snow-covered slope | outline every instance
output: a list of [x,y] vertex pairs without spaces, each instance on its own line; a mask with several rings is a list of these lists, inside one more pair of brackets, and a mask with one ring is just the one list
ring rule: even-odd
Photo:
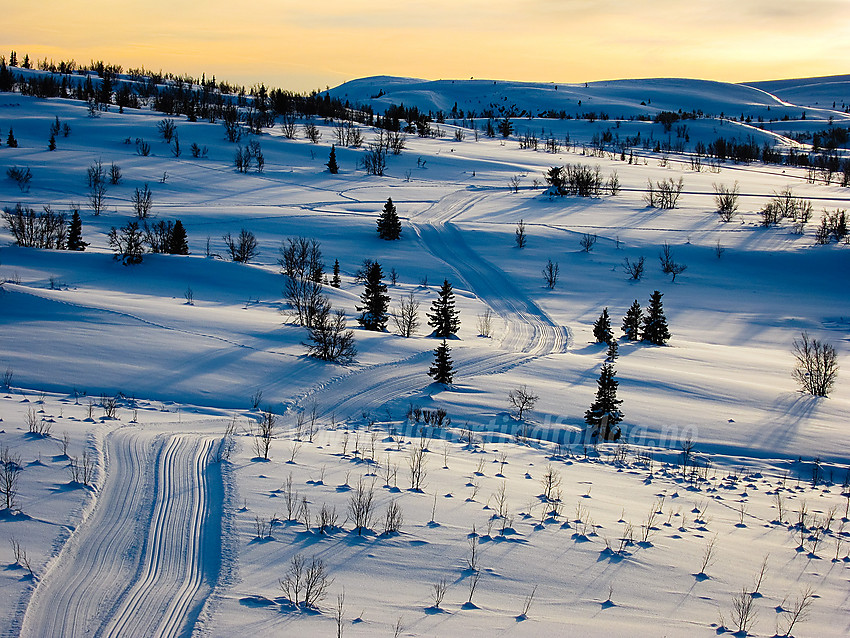
[[[592,153],[578,144],[605,129],[659,141],[678,134],[651,122],[513,118],[516,132],[561,139],[556,153],[520,147],[516,137],[490,138],[450,118],[434,137],[407,136],[402,154],[388,156],[385,176],[367,175],[361,167],[367,148],[339,145],[334,123],[316,120],[321,140],[286,139],[278,127],[241,140],[261,144],[266,169],[238,173],[222,125],[174,118],[183,153],[158,138],[162,114],[130,110],[91,117],[84,103],[0,93],[0,166],[31,168],[29,189],[0,179],[1,205],[81,209],[85,253],[16,247],[7,228],[0,229],[0,366],[10,377],[0,397],[0,447],[19,457],[17,506],[0,517],[0,531],[26,547],[32,576],[7,543],[0,544],[0,620],[4,634],[320,635],[336,632],[330,608],[344,590],[343,635],[697,635],[734,630],[733,603],[770,555],[767,575],[756,597],[755,635],[783,634],[796,599],[813,587],[810,614],[794,635],[847,635],[848,493],[850,388],[843,368],[829,399],[803,395],[792,378],[792,342],[804,331],[835,345],[842,367],[850,350],[850,300],[845,293],[850,256],[846,242],[814,243],[821,212],[849,208],[850,190],[789,166],[695,162],[688,153],[655,153],[634,142],[625,154]],[[484,108],[493,101],[538,113],[551,109],[610,110],[610,117],[675,109],[800,114],[759,89],[684,80],[629,81],[570,86],[373,78],[344,85],[350,101],[416,104],[421,108]],[[343,283],[324,289],[334,307],[346,310],[359,353],[354,364],[341,366],[305,357],[306,331],[288,317],[278,259],[282,240],[299,235],[319,239],[327,272],[338,259]],[[190,256],[145,254],[142,264],[126,267],[113,259],[107,233],[133,218],[132,195],[146,184],[152,189],[154,221],[180,219],[187,229]],[[622,443],[594,446],[583,423],[606,352],[591,330],[605,307],[621,346],[615,363],[624,418]],[[355,274],[368,257],[397,279],[387,288],[394,307],[410,293],[419,302],[420,328],[412,338],[362,330],[355,323],[363,287]],[[462,325],[452,345],[455,385],[435,386],[427,374],[435,346],[425,314],[445,278],[454,285]],[[333,581],[319,613],[292,609],[279,586],[296,554],[323,559]],[[622,340],[621,318],[635,299],[644,306],[653,290],[661,291],[673,338],[664,347]],[[544,192],[543,171],[566,163],[594,168],[620,188],[593,198],[551,197]],[[764,228],[759,210],[784,188],[812,203],[814,219],[796,228],[790,219]],[[88,204],[87,169],[98,160],[121,168],[119,184],[107,184],[105,209],[96,217]],[[690,138],[772,136],[751,123],[689,119]],[[222,235],[244,228],[255,233],[260,254],[248,264],[230,262]],[[682,177],[684,188],[676,209],[650,208],[645,185]],[[361,483],[374,491],[375,519],[359,534],[350,515],[351,495]],[[404,221],[401,241],[381,241],[375,231],[376,216],[390,196]],[[740,190],[739,212],[726,224],[715,214],[715,184]],[[255,445],[262,408],[278,415],[266,460]],[[524,385],[539,398],[520,421],[507,394]],[[413,489],[408,467],[422,445],[428,468],[423,486]],[[672,281],[657,257],[665,242],[686,270]],[[382,534],[386,507],[394,501],[404,510],[400,533]],[[89,486],[71,479],[84,450],[95,465]],[[72,130],[48,151],[49,128],[57,117]],[[560,494],[541,496],[549,464],[561,481]],[[541,271],[550,259],[560,267],[557,286],[546,288]],[[623,261],[647,260],[643,279],[629,280]],[[425,424],[420,410],[444,410],[451,423]],[[826,126],[827,113],[807,108],[807,124]],[[325,170],[332,143],[342,170],[336,176]],[[431,593],[444,578],[447,597],[436,606]],[[337,522],[317,531],[323,505]],[[528,244],[518,249],[514,232],[524,222]],[[151,143],[151,156],[137,154],[136,138]],[[30,432],[30,423],[52,425],[48,436]],[[186,151],[193,142],[209,150],[196,159]],[[367,146],[378,132],[361,126]],[[480,320],[490,311],[490,338]],[[689,445],[693,466],[680,465]],[[20,145],[4,144],[11,128]],[[470,567],[472,544],[482,552]]]
[[[427,112],[443,111],[448,117],[454,106],[468,113],[473,110],[480,117],[483,112],[492,110],[497,116],[505,113],[538,115],[545,112],[564,113],[572,117],[580,117],[587,113],[605,114],[613,119],[626,119],[638,116],[653,116],[662,111],[698,111],[712,117],[747,117],[769,119],[800,118],[799,106],[816,107],[814,101],[796,101],[810,87],[820,90],[823,85],[807,84],[799,88],[799,92],[783,97],[793,86],[778,85],[783,90],[780,96],[771,94],[772,82],[746,85],[691,79],[670,78],[600,81],[581,84],[529,83],[495,80],[438,80],[434,81],[378,76],[347,82],[329,91],[330,95],[355,104],[368,104],[381,113],[389,104],[414,106]],[[821,103],[820,107],[812,109],[809,115],[817,118],[832,106]]]
[[850,105],[850,75],[767,81],[746,83],[749,86],[764,90],[785,101],[801,105],[837,110],[846,112]]

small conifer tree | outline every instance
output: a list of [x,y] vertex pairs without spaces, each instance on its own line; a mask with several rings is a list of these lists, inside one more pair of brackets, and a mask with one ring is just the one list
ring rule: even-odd
[[332,278],[330,284],[333,288],[339,288],[341,283],[340,274],[340,268],[339,264],[338,259],[335,259],[333,270]]
[[386,294],[387,288],[382,280],[383,274],[379,262],[372,262],[366,273],[364,292],[360,295],[364,305],[356,307],[360,315],[357,320],[364,329],[375,331],[384,331],[386,327],[390,297]]
[[459,314],[455,308],[454,294],[451,284],[445,279],[437,298],[432,302],[431,311],[427,315],[429,319],[428,324],[434,328],[433,336],[444,339],[453,336],[459,329],[460,325]]
[[615,377],[616,373],[611,363],[603,363],[598,382],[598,386],[595,400],[585,414],[585,421],[592,429],[591,435],[607,441],[617,441],[621,435],[621,430],[617,425],[623,420],[623,414],[619,408],[623,401],[616,397],[618,382]]
[[613,339],[613,334],[611,330],[610,319],[607,308],[605,307],[602,313],[595,323],[593,329],[593,333],[597,343],[604,343],[609,344]]
[[51,133],[48,144],[48,151],[52,151],[56,150],[56,145],[55,134]]
[[641,339],[641,327],[643,319],[643,311],[638,301],[636,299],[628,310],[623,320],[622,331],[628,341],[637,341]]
[[18,148],[18,143],[15,137],[12,128],[10,128],[9,133],[7,137],[6,143],[8,147],[14,148]]
[[435,360],[428,373],[434,380],[434,382],[448,385],[452,383],[453,379],[453,363],[450,354],[450,348],[445,340],[434,350]]
[[168,253],[176,255],[188,255],[189,253],[187,239],[187,234],[181,220],[177,219],[175,222],[170,235],[168,249]]
[[608,347],[606,355],[606,361],[613,363],[617,359],[619,355],[619,350],[618,343],[615,338],[608,343]]
[[664,295],[657,290],[652,293],[646,313],[643,319],[642,334],[642,340],[657,345],[664,345],[671,338],[663,308],[661,298]]
[[385,240],[396,240],[400,238],[402,227],[394,205],[391,198],[388,199],[377,221],[377,230],[379,237]]
[[337,163],[335,150],[335,146],[333,144],[329,155],[329,159],[326,165],[328,167],[329,173],[334,174],[339,174],[339,167]]
[[73,212],[68,235],[67,246],[68,250],[75,251],[84,251],[88,243],[84,242],[82,238],[82,228],[81,219],[77,210],[73,211]]

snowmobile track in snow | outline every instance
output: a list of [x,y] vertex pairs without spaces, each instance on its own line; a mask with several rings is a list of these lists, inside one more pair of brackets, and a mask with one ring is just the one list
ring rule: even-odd
[[106,436],[106,476],[93,510],[73,534],[43,577],[32,597],[24,619],[21,636],[188,636],[219,573],[221,480],[217,465],[211,462],[215,439],[186,434],[157,434],[123,427]]

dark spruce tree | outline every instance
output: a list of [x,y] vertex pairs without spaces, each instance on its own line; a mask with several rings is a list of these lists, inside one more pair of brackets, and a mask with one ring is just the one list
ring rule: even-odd
[[189,253],[186,232],[181,220],[177,219],[174,224],[169,237],[168,253],[176,255],[188,255]]
[[459,314],[455,308],[455,304],[453,290],[451,284],[445,279],[437,298],[432,303],[430,311],[427,315],[429,319],[428,324],[434,328],[432,335],[436,337],[445,339],[456,334],[460,326]]
[[623,420],[623,414],[618,407],[623,403],[616,397],[618,382],[615,377],[616,373],[611,363],[603,363],[598,382],[598,386],[595,400],[585,414],[585,421],[591,429],[591,436],[599,440],[616,441],[621,437],[621,429],[617,426]]
[[329,160],[326,165],[330,174],[339,174],[339,167],[337,163],[335,149],[335,145],[332,146],[329,156]]
[[641,337],[641,328],[643,317],[643,312],[639,303],[636,299],[627,312],[623,319],[622,331],[628,341],[639,341]]
[[642,340],[657,345],[664,345],[671,337],[668,327],[666,318],[664,314],[661,298],[664,295],[657,290],[652,293],[646,313],[643,319],[642,334]]
[[339,263],[337,258],[335,260],[332,273],[332,277],[330,285],[335,288],[339,288],[341,284],[340,273],[340,268]]
[[391,199],[389,197],[377,221],[377,231],[380,238],[386,240],[396,240],[400,238],[402,228],[401,223],[397,214],[396,208]]
[[613,363],[617,359],[619,355],[619,350],[618,343],[615,338],[608,343],[608,347],[606,355],[606,361]]
[[434,350],[435,357],[434,362],[429,370],[428,374],[433,378],[434,382],[448,385],[452,383],[453,379],[453,363],[450,354],[450,348],[445,340]]
[[51,133],[48,144],[48,151],[52,151],[56,150],[56,145],[55,134]]
[[610,344],[613,339],[613,334],[611,330],[610,319],[607,308],[606,306],[593,327],[593,333],[596,343],[603,343]]
[[13,133],[13,129],[10,127],[9,133],[7,137],[6,144],[11,148],[18,148],[18,143]]
[[378,331],[384,331],[388,318],[388,309],[390,298],[386,293],[387,287],[382,281],[383,274],[380,264],[372,261],[366,273],[364,291],[361,295],[363,306],[357,306],[357,311],[361,313],[358,319],[358,323],[367,330]]
[[14,83],[14,77],[7,67],[5,61],[0,58],[0,91],[4,92],[8,92],[12,90]]
[[82,240],[82,227],[81,220],[78,211],[74,210],[72,215],[67,242],[67,249],[73,251],[84,251],[88,244]]

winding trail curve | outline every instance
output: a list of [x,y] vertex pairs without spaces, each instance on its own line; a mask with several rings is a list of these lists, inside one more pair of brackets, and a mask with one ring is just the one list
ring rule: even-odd
[[[452,358],[459,378],[498,374],[543,356],[567,352],[571,344],[571,335],[568,328],[557,324],[499,268],[485,259],[469,246],[461,232],[451,221],[464,213],[487,195],[475,189],[465,189],[451,193],[410,219],[410,225],[423,248],[448,265],[468,289],[490,307],[505,324],[505,331],[499,335],[498,347],[493,349],[464,348],[461,341],[453,350]],[[344,374],[312,389],[297,401],[303,406],[314,401],[323,416],[334,415],[342,419],[360,416],[362,412],[377,409],[389,402],[411,395],[428,385],[425,373],[432,358],[430,349],[400,361],[371,366]]]

